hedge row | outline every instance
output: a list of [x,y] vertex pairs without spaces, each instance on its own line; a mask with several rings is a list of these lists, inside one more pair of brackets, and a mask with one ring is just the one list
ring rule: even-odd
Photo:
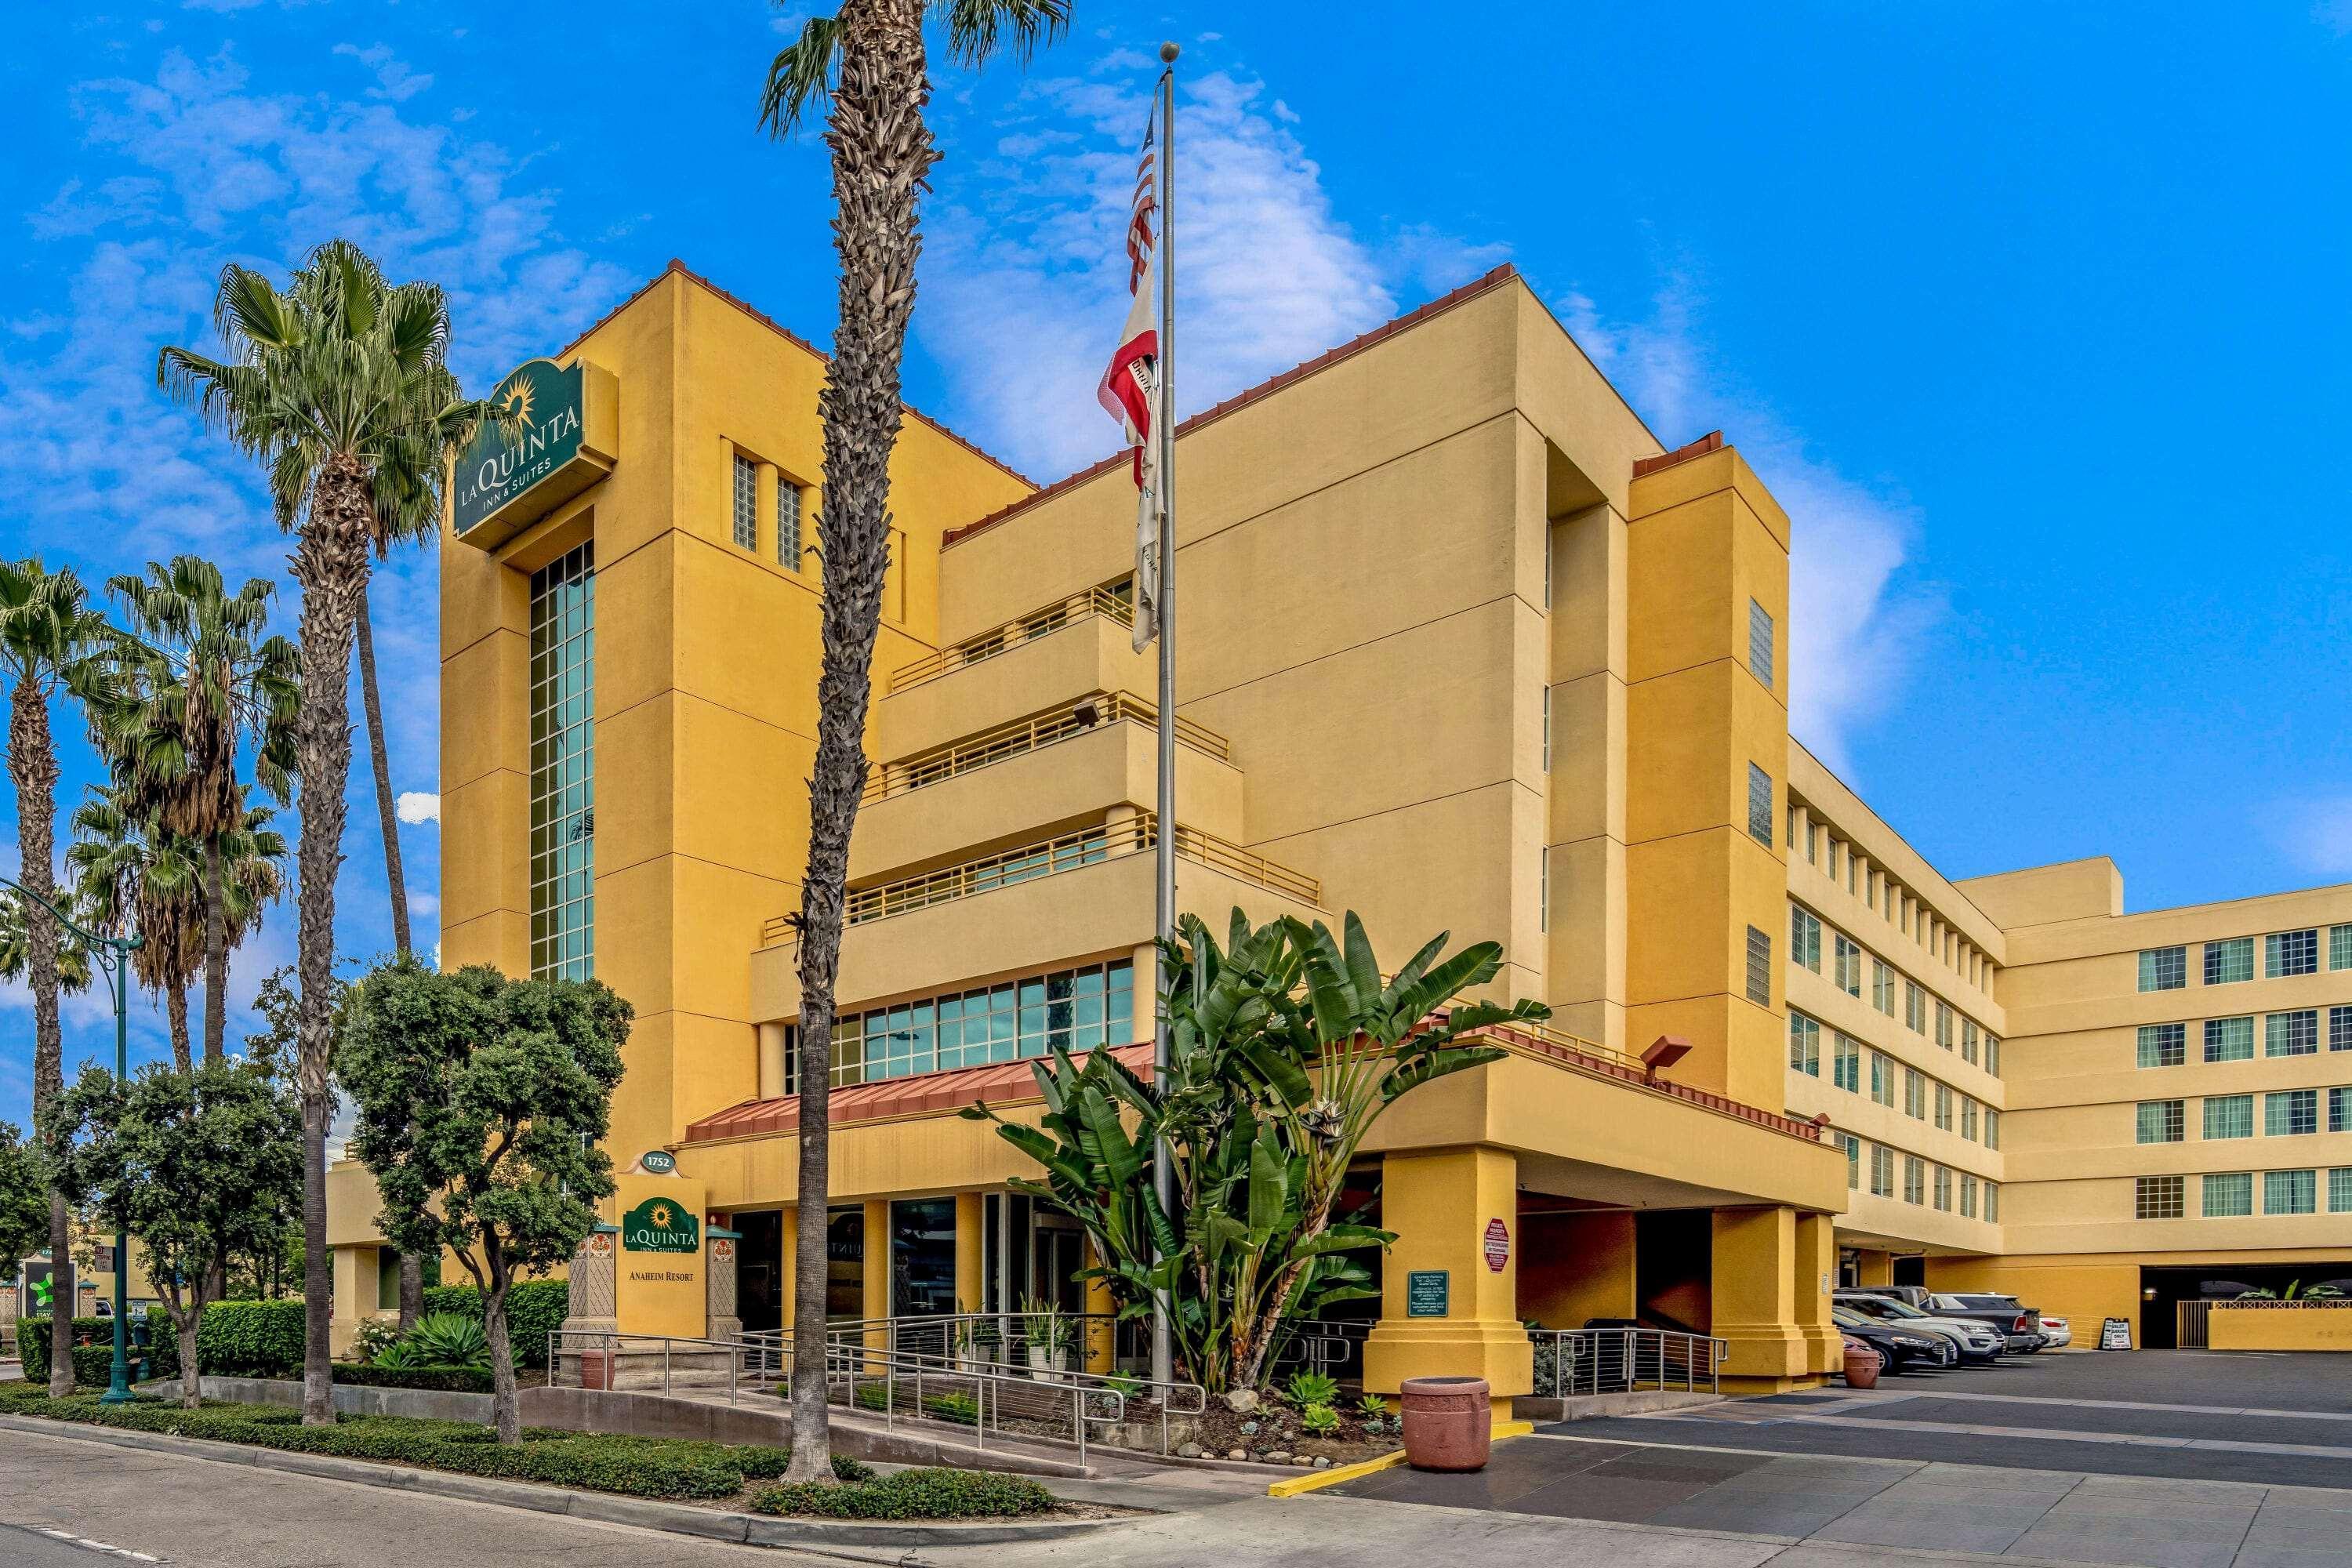
[[794,1483],[766,1489],[751,1497],[751,1510],[765,1514],[863,1520],[934,1520],[1008,1517],[1045,1512],[1055,1505],[1052,1494],[1040,1483],[1023,1477],[942,1468],[917,1468],[860,1483],[836,1486]]
[[337,1362],[332,1368],[332,1379],[337,1384],[428,1391],[488,1394],[493,1392],[493,1379],[489,1369],[478,1367],[439,1366],[400,1369]]
[[[777,1477],[790,1459],[787,1450],[673,1440],[529,1430],[519,1446],[501,1447],[489,1428],[462,1423],[373,1416],[343,1416],[334,1426],[302,1426],[298,1411],[272,1406],[210,1405],[193,1412],[145,1399],[127,1405],[105,1405],[89,1394],[52,1401],[24,1386],[0,1385],[0,1410],[67,1421],[313,1454],[411,1464],[435,1469],[660,1499],[719,1499],[735,1496],[751,1480]],[[834,1471],[845,1482],[871,1482],[875,1472],[853,1460],[836,1456]]]
[[[520,1281],[509,1288],[506,1304],[510,1343],[522,1368],[545,1368],[550,1334],[560,1328],[569,1314],[568,1282],[558,1279]],[[451,1312],[479,1321],[485,1317],[481,1292],[471,1285],[436,1287],[424,1291],[423,1309],[425,1313]]]
[[[89,1317],[73,1319],[73,1355],[77,1384],[103,1388],[110,1384],[113,1327],[112,1318]],[[160,1306],[147,1309],[146,1324],[150,1344],[143,1353],[133,1349],[133,1357],[143,1354],[147,1363],[142,1375],[152,1377],[175,1377],[179,1371],[178,1341],[167,1311]],[[29,1383],[47,1384],[50,1364],[51,1323],[46,1316],[18,1319],[16,1331],[24,1379]]]

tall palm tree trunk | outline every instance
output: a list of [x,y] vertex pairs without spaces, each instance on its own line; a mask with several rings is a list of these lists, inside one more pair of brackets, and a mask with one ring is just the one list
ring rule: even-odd
[[224,1059],[227,969],[227,943],[223,864],[217,835],[206,835],[204,852],[205,947],[205,981],[204,1060],[207,1066],[218,1064]]
[[[55,793],[59,777],[43,683],[23,676],[12,687],[7,767],[16,791],[19,837],[19,880],[37,900],[56,900],[53,869]],[[59,929],[45,911],[26,909],[27,971],[35,1011],[34,1114],[37,1131],[45,1146],[62,1090],[62,1040],[59,1013]],[[63,1194],[51,1190],[50,1246],[53,1284],[49,1386],[52,1396],[67,1396],[73,1389],[72,1326],[76,1284],[70,1249],[69,1213]]]
[[[367,587],[363,583],[356,609],[356,642],[363,710],[367,727],[397,957],[406,957],[412,949],[412,934],[383,717],[372,633],[372,615]],[[398,1320],[402,1333],[413,1329],[422,1311],[423,1279],[420,1258],[404,1252],[399,1258]]]
[[799,1170],[790,1479],[831,1480],[825,1374],[826,1209],[829,1188],[829,1071],[849,844],[866,774],[863,741],[887,555],[888,461],[901,424],[900,359],[916,287],[917,198],[936,153],[922,113],[929,98],[920,0],[853,0],[841,10],[840,78],[825,134],[833,166],[840,318],[820,407],[824,421],[824,493],[819,525],[824,575],[819,735],[811,782],[811,836],[803,885],[798,971],[803,992],[799,1035]]
[[191,1070],[193,1065],[186,991],[175,984],[163,987],[168,1026],[176,1069],[184,1073]]
[[331,1068],[335,897],[351,754],[348,688],[357,604],[365,584],[367,524],[373,510],[371,479],[363,464],[347,453],[324,463],[290,564],[304,596],[299,623],[303,693],[296,741],[301,823],[298,850],[297,1066],[303,1120],[306,1334],[303,1414],[305,1425],[333,1424],[330,1335],[331,1273],[328,1261],[325,1143],[332,1111]]

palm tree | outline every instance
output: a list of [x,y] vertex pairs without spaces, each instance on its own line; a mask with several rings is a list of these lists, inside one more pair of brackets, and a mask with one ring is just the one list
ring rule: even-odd
[[[23,901],[13,897],[0,897],[0,982],[14,984],[26,979],[29,973],[31,935]],[[78,944],[60,946],[58,956],[60,994],[78,994],[86,991],[91,982],[92,972],[87,950]],[[78,922],[92,930],[89,908],[76,889],[63,889],[59,902]],[[5,1255],[0,1255],[0,1265],[5,1264]]]
[[[302,696],[294,733],[301,820],[298,851],[298,1077],[306,1133],[304,1220],[307,1257],[324,1259],[326,1246],[325,1140],[333,1108],[330,1075],[335,995],[332,978],[335,898],[351,755],[348,687],[358,605],[364,592],[379,472],[414,473],[425,485],[439,483],[441,452],[466,443],[485,418],[512,424],[484,404],[465,399],[446,361],[450,324],[443,291],[422,281],[394,285],[358,247],[335,239],[312,251],[281,293],[259,272],[231,263],[221,277],[213,319],[226,355],[216,360],[172,345],[159,356],[158,379],[267,467],[277,521],[296,535],[290,570],[303,595],[299,628]],[[330,1272],[317,1267],[306,1272],[305,1424],[332,1423]]]
[[150,562],[145,576],[117,575],[107,585],[124,609],[133,635],[120,638],[110,678],[90,701],[97,734],[128,805],[152,809],[163,833],[194,842],[202,863],[203,958],[205,999],[204,1060],[222,1061],[225,1049],[228,926],[221,839],[243,829],[247,807],[239,771],[240,749],[250,739],[256,749],[255,780],[281,804],[289,795],[292,728],[300,695],[297,650],[283,636],[263,637],[275,584],[251,578],[232,596],[216,564],[185,553],[166,563]]
[[187,1014],[187,990],[204,963],[206,920],[202,849],[194,840],[167,832],[151,813],[138,808],[128,787],[93,786],[90,798],[76,809],[70,821],[76,837],[66,852],[83,906],[91,915],[90,928],[110,936],[135,929],[143,940],[130,956],[139,984],[159,994],[164,1003],[176,1068],[184,1072],[194,1065]]
[[[89,608],[84,586],[69,569],[49,574],[37,558],[0,563],[0,675],[8,680],[11,707],[6,761],[17,808],[20,879],[33,896],[54,902],[58,894],[53,868],[55,798],[59,769],[49,723],[48,700],[74,678],[107,630],[102,617]],[[46,1142],[57,1100],[62,1092],[62,1039],[58,1009],[60,931],[47,917],[27,910],[25,966],[35,1011],[34,1110],[37,1135]],[[70,1215],[65,1197],[52,1189],[50,1225],[51,1256],[61,1277],[52,1310],[50,1392],[60,1398],[72,1392],[72,1289]]]
[[829,1184],[829,1066],[849,844],[868,766],[862,747],[887,554],[889,460],[901,423],[900,361],[916,291],[919,195],[938,153],[923,114],[929,94],[923,28],[928,12],[943,16],[951,57],[976,68],[1004,47],[1022,61],[1066,27],[1070,0],[845,0],[837,16],[813,17],[770,64],[760,121],[779,140],[799,129],[813,108],[827,103],[825,136],[833,172],[840,315],[822,393],[824,500],[818,521],[823,574],[819,738],[811,780],[811,829],[799,923],[799,1214],[795,1265],[795,1321],[810,1331],[794,1335],[791,1480],[831,1480],[824,1358],[825,1205]]

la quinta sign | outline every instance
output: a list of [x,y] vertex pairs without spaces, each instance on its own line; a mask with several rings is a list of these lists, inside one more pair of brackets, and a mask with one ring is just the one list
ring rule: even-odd
[[636,1252],[696,1253],[700,1246],[699,1221],[693,1211],[673,1198],[658,1197],[648,1198],[625,1215],[620,1227],[623,1249]]
[[493,548],[612,471],[617,429],[616,384],[611,374],[580,360],[564,368],[544,359],[527,362],[502,380],[488,399],[515,422],[511,429],[486,423],[457,460],[452,479],[452,519],[455,534],[467,542]]

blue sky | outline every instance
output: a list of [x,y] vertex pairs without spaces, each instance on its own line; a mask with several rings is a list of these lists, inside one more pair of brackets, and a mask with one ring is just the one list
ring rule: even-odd
[[[1725,427],[1796,516],[1795,728],[1943,869],[1962,876],[2105,851],[2121,862],[2135,909],[2352,878],[2352,753],[2341,693],[2352,637],[2346,475],[2332,433],[2352,400],[2352,185],[2341,174],[2352,104],[2352,0],[2180,9],[2157,28],[2135,6],[1833,5],[1529,5],[1472,29],[1433,26],[1422,5],[1129,6],[1078,0],[1079,30],[1029,70],[936,71],[941,144],[908,379],[910,399],[1045,480],[1108,449],[1090,381],[1119,303],[1109,261],[1157,40],[1183,41],[1184,403],[1203,405],[1511,259],[1672,444]],[[783,11],[742,1],[661,8],[197,1],[29,10],[0,69],[0,543],[100,577],[187,548],[282,582],[284,552],[246,466],[153,390],[156,347],[204,341],[212,279],[232,258],[275,269],[337,233],[453,291],[460,370],[476,383],[564,341],[674,256],[820,341],[834,299],[822,147],[767,142],[751,112]],[[433,562],[414,553],[377,577],[395,781],[421,819],[437,785]],[[390,943],[372,791],[355,771],[340,945],[356,960]],[[438,829],[428,818],[403,828],[420,933],[434,931]],[[290,907],[238,961],[238,1000],[293,948]],[[26,1052],[0,1049],[0,1116],[23,1116]],[[82,1003],[69,1057],[102,1044],[101,1017]],[[25,998],[0,991],[0,1032],[21,1041]],[[0,869],[14,865],[14,816],[0,821]],[[160,1021],[140,1017],[140,1049],[161,1050]],[[94,771],[76,745],[68,795]]]

